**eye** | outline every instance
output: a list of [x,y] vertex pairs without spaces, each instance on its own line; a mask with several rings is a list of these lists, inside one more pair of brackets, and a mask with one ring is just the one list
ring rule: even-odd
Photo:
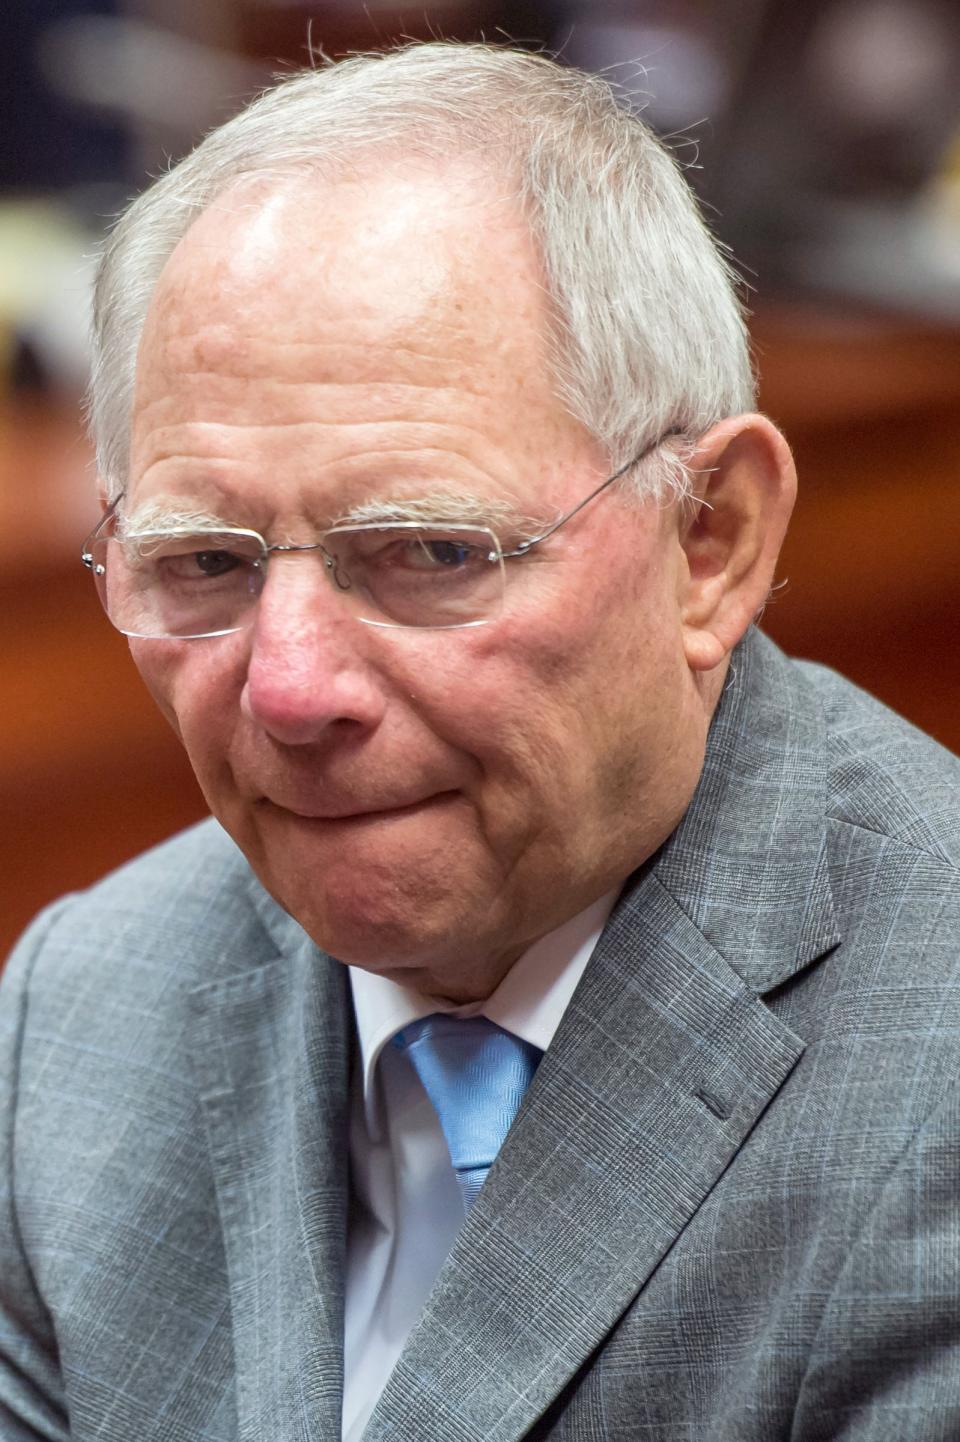
[[359,566],[364,572],[459,575],[475,569],[485,569],[491,561],[493,538],[474,531],[465,535],[456,530],[378,527],[354,532],[342,532],[332,540],[329,552],[348,574],[353,574]]
[[185,549],[152,558],[158,578],[168,583],[213,580],[223,578],[244,565],[244,558],[233,551],[222,549]]
[[479,558],[481,553],[476,546],[448,538],[420,537],[406,545],[404,560],[408,563],[428,569],[456,569],[469,564]]
[[219,533],[198,533],[182,535],[170,535],[155,532],[129,536],[124,541],[125,564],[140,578],[140,584],[181,585],[223,580],[234,573],[247,572],[258,564],[260,557],[257,542],[252,536],[248,543],[241,537]]
[[193,563],[201,574],[208,577],[217,577],[223,575],[241,564],[240,558],[231,552],[223,550],[197,551],[184,559]]

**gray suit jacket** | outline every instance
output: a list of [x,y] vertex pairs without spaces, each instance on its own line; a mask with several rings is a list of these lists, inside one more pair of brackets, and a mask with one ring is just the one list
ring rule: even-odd
[[[831,673],[790,663],[758,635],[745,643],[711,733],[707,766],[690,812],[663,851],[628,884],[478,1201],[469,1216],[366,1431],[371,1442],[511,1442],[522,1437],[589,1442],[957,1441],[960,1436],[960,847],[960,763]],[[21,943],[4,981],[5,1177],[0,1194],[0,1437],[155,1442],[334,1442],[339,1436],[351,1031],[342,972],[263,894],[230,841],[208,822],[46,913]]]

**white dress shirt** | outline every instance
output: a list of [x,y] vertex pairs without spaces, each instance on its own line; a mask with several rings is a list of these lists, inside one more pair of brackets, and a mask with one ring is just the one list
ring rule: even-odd
[[358,1441],[464,1220],[463,1203],[439,1121],[407,1057],[388,1043],[399,1030],[422,1016],[441,1011],[460,1016],[482,1015],[542,1050],[547,1049],[599,937],[618,893],[614,890],[535,944],[518,960],[486,1001],[459,1007],[406,988],[379,975],[351,967],[349,971],[361,1056],[353,1093],[350,1142],[352,1200],[346,1275],[343,1442]]

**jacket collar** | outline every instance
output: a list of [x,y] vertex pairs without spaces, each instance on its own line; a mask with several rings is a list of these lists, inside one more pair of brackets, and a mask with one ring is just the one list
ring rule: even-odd
[[651,866],[655,875],[700,932],[750,988],[764,994],[821,956],[840,940],[830,886],[825,818],[827,807],[827,733],[819,700],[803,673],[760,633],[752,630],[735,653],[725,692],[712,723],[701,781],[683,821]]
[[343,968],[318,951],[300,929],[264,896],[256,906],[282,953],[277,959],[263,933],[264,958],[248,958],[249,969],[211,981],[192,992],[192,1052],[216,1189],[226,1256],[234,1349],[239,1436],[247,1442],[292,1442],[306,1436],[339,1437],[343,1370],[343,1297],[348,1196],[347,1147],[350,1033]]
[[[792,1070],[804,1045],[758,998],[837,943],[824,835],[826,738],[819,709],[805,682],[768,642],[754,635],[743,644],[711,730],[703,775],[687,814],[669,842],[626,886],[477,1203],[469,1216],[366,1430],[369,1442],[415,1436],[419,1442],[517,1442],[559,1396],[643,1289]],[[196,990],[194,1050],[227,1250],[242,1438],[289,1442],[304,1435],[338,1436],[342,1379],[343,1280],[347,1215],[347,1110],[351,1036],[343,969],[311,945],[297,924],[255,887],[255,906],[279,957]]]
[[825,843],[825,730],[814,696],[776,649],[756,634],[743,644],[710,733],[706,766],[689,811],[670,841],[627,885],[488,1178],[367,1427],[365,1442],[406,1437],[516,1442],[552,1407],[644,1288],[800,1059],[805,1045],[759,997],[837,943]]

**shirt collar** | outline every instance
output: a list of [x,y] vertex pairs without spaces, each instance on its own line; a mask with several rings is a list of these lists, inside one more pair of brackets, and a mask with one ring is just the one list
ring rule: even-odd
[[481,1015],[546,1052],[600,936],[619,893],[618,887],[533,944],[513,965],[494,992],[483,1002],[460,1006],[413,990],[381,975],[352,966],[348,967],[362,1063],[364,1105],[368,1131],[372,1137],[380,1134],[375,1081],[377,1063],[382,1050],[398,1031],[421,1017],[438,1011],[461,1017]]

